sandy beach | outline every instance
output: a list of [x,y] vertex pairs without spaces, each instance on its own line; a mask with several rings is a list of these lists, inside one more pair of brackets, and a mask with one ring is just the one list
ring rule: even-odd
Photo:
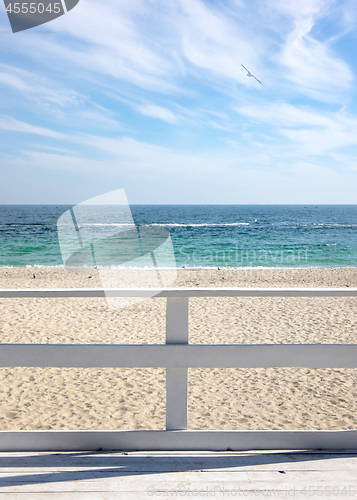
[[[189,429],[357,429],[357,369],[271,369],[191,369],[189,375]],[[0,368],[0,430],[53,429],[163,429],[165,422],[165,374],[163,369]],[[251,298],[196,298],[190,300],[190,343],[357,343],[357,299]],[[0,327],[2,343],[163,343],[165,338],[165,299],[153,298],[123,309],[110,310],[105,299],[0,299]],[[179,270],[175,286],[229,287],[246,286],[279,287],[357,287],[357,268],[332,268],[328,269],[263,269],[229,270],[185,269]],[[74,272],[59,268],[0,268],[0,288],[85,288],[101,286],[98,273]]]

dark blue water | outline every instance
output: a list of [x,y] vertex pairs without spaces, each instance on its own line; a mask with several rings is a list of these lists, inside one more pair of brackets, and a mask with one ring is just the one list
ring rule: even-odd
[[[135,224],[142,225],[162,226],[170,231],[174,247],[177,266],[200,267],[357,267],[357,205],[331,206],[326,205],[310,206],[217,205],[166,206],[162,205],[132,205],[131,209]],[[0,266],[63,266],[57,233],[57,220],[71,206],[43,206],[27,205],[10,206],[2,205],[0,209]],[[103,227],[107,225],[103,211]],[[101,220],[100,211],[96,220]],[[101,224],[96,224],[99,232]]]

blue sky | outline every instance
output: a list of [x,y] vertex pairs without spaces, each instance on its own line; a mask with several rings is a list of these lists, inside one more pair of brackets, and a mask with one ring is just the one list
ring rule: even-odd
[[[355,79],[357,68],[357,3],[353,0],[114,0],[80,0],[79,4],[65,15],[49,23],[27,31],[12,34],[3,3],[0,7],[0,161],[1,168],[0,203],[38,203],[73,204],[114,189],[125,188],[130,203],[278,204],[283,203],[357,203],[357,97]],[[241,63],[259,78],[263,85],[246,76]]]

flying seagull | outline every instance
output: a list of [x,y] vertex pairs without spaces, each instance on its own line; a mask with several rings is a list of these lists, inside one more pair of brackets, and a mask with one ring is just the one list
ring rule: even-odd
[[243,66],[243,64],[240,65],[247,71],[247,75],[248,77],[252,77],[256,79],[261,85],[263,83],[261,82],[252,74],[251,74],[249,70]]

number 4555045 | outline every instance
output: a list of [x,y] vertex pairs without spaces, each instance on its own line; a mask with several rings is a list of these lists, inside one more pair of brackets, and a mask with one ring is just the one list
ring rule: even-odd
[[13,4],[11,2],[6,9],[7,12],[12,13],[32,13],[30,14],[40,13],[40,14],[45,12],[52,13],[52,12],[56,14],[61,12],[60,3],[49,4],[45,9],[44,3],[23,3],[17,2]]

